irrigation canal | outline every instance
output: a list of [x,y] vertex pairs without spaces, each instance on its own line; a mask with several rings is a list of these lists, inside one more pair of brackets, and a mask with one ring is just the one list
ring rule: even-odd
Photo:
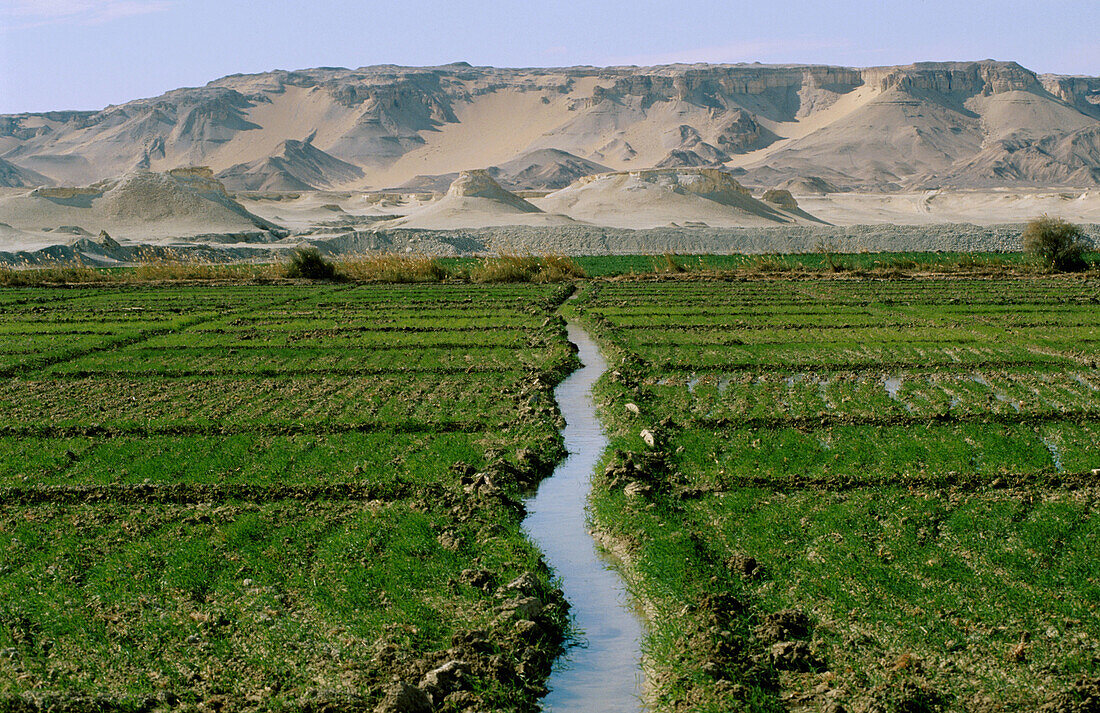
[[608,367],[595,342],[576,324],[568,323],[568,338],[577,345],[582,366],[555,388],[555,397],[566,422],[563,435],[569,455],[539,487],[535,496],[528,501],[524,528],[543,553],[558,577],[573,614],[577,638],[556,663],[548,684],[550,692],[543,702],[544,710],[554,713],[635,713],[641,710],[642,672],[640,666],[641,625],[632,607],[623,580],[592,537],[587,525],[586,506],[592,474],[608,444],[597,415],[590,388]]

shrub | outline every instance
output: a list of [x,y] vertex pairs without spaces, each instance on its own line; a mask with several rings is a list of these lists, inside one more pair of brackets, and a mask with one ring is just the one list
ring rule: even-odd
[[1088,266],[1083,256],[1088,246],[1084,243],[1082,229],[1061,219],[1049,217],[1045,215],[1028,223],[1022,235],[1023,250],[1037,256],[1048,268],[1058,271],[1082,271]]
[[286,276],[292,278],[301,278],[315,280],[331,280],[336,276],[335,267],[323,257],[318,249],[313,247],[298,248],[286,269]]

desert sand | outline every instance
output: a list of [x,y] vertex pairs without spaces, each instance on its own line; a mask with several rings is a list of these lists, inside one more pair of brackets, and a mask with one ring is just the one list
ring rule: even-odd
[[462,171],[455,179],[444,196],[410,213],[407,216],[383,223],[379,227],[395,227],[441,229],[475,228],[510,225],[539,226],[568,224],[575,221],[565,215],[546,213],[528,201],[503,188],[484,170]]
[[[866,249],[977,248],[1014,249],[1009,227],[1046,213],[1090,226],[1100,223],[1100,78],[1039,75],[1013,62],[979,61],[864,68],[761,64],[503,69],[458,64],[425,68],[386,66],[237,75],[96,111],[0,116],[0,253],[105,251],[148,245],[196,249],[234,245],[250,258],[313,242],[333,251],[360,249],[432,250],[449,254],[493,250],[500,244],[576,250],[785,250],[807,241],[775,237],[852,227]],[[929,226],[927,239],[907,229],[890,232],[888,226]],[[119,246],[86,243],[105,230]],[[475,239],[461,231],[490,231]],[[519,240],[515,229],[534,231]]]
[[581,179],[565,188],[533,201],[547,212],[558,213],[596,225],[636,229],[685,224],[697,227],[736,227],[799,223],[813,219],[808,215],[757,199],[726,172],[713,169],[659,169],[601,174]]
[[170,173],[135,171],[118,178],[79,188],[37,188],[0,197],[0,220],[11,228],[31,234],[49,233],[55,236],[67,226],[82,235],[93,235],[105,230],[114,237],[155,243],[160,240],[210,235],[254,235],[278,229],[276,225],[249,212],[227,194],[223,186],[207,170],[177,170]]

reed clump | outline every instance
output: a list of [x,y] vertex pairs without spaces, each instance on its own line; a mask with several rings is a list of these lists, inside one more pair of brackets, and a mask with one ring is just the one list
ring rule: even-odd
[[338,261],[335,266],[337,274],[346,280],[356,282],[378,282],[401,283],[443,282],[453,277],[452,273],[439,259],[423,255],[380,254],[376,255],[362,255]]
[[469,269],[468,277],[471,282],[480,283],[522,282],[537,283],[559,282],[586,277],[586,273],[580,265],[570,257],[562,255],[524,256],[513,254],[503,254],[497,257],[485,258]]

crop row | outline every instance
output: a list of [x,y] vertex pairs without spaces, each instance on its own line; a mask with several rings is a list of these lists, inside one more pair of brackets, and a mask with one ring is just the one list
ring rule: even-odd
[[758,371],[769,368],[787,371],[800,371],[822,369],[844,370],[863,369],[954,368],[958,369],[993,368],[1047,364],[1073,364],[1070,354],[1018,345],[983,342],[952,344],[911,342],[907,343],[817,344],[783,344],[748,347],[740,346],[706,346],[682,349],[672,345],[658,345],[638,349],[639,356],[660,370],[677,371]]
[[389,430],[374,432],[209,435],[203,436],[163,435],[53,438],[0,436],[0,486],[31,487],[107,485],[170,485],[181,484],[254,486],[351,484],[388,486],[396,483],[453,485],[452,465],[460,461],[480,470],[486,466],[486,450],[513,450],[539,444],[551,431],[542,432],[490,428],[482,431],[402,433]]
[[1091,371],[1017,370],[1004,371],[923,371],[919,370],[794,373],[767,371],[760,373],[681,375],[649,378],[648,389],[659,412],[671,414],[679,421],[698,420],[735,421],[760,418],[765,419],[835,417],[887,419],[900,416],[918,419],[949,415],[960,418],[1002,414],[1055,415],[1071,412],[1100,412],[1100,376]]
[[514,349],[506,347],[441,348],[421,347],[386,349],[362,349],[335,347],[261,347],[235,349],[168,347],[155,349],[139,344],[115,350],[99,351],[51,367],[48,373],[89,375],[99,373],[128,373],[178,375],[271,374],[284,372],[302,374],[312,373],[372,375],[395,372],[471,373],[479,371],[508,371],[540,368],[565,358],[568,352],[563,344],[541,349]]
[[240,328],[232,330],[218,329],[191,330],[187,332],[161,335],[145,341],[144,346],[148,348],[186,347],[196,349],[235,348],[239,349],[260,348],[315,348],[360,350],[407,349],[430,348],[478,349],[497,347],[520,348],[535,346],[545,346],[548,339],[528,330],[501,328],[479,332],[440,330],[420,332],[380,331],[366,327],[361,329],[324,329],[293,331]]
[[342,377],[186,378],[177,379],[155,378],[13,379],[0,383],[0,412],[4,425],[77,426],[87,424],[129,423],[148,427],[185,423],[225,425],[280,424],[420,422],[427,423],[471,419],[511,418],[527,404],[517,402],[524,373],[510,373],[411,378],[393,376],[371,379]]
[[814,299],[839,304],[872,303],[882,305],[910,303],[943,304],[963,299],[974,304],[1031,304],[1067,302],[1088,303],[1098,296],[1097,288],[1074,281],[1052,281],[1048,284],[1039,284],[1034,280],[939,280],[934,286],[922,281],[771,280],[767,281],[718,281],[670,283],[666,282],[605,283],[598,285],[598,296],[602,302],[613,303],[624,300],[640,304],[649,302],[675,304],[692,300],[761,302],[770,300],[782,304],[799,304]]
[[616,326],[711,324],[716,327],[727,325],[807,324],[811,325],[841,321],[870,326],[880,320],[886,323],[907,322],[947,326],[955,324],[1003,325],[1007,327],[1039,324],[1055,320],[1069,324],[1096,325],[1100,319],[1092,306],[1068,305],[997,307],[934,305],[916,307],[840,306],[818,301],[807,307],[787,307],[770,303],[759,306],[746,305],[712,306],[702,301],[695,306],[678,310],[658,305],[650,307],[626,306],[618,308],[596,307],[591,311],[604,315]]
[[872,484],[936,482],[953,478],[990,482],[999,476],[1044,473],[1051,475],[1088,473],[1100,467],[1100,450],[1097,446],[1100,421],[1066,421],[1051,419],[1035,424],[965,422],[961,423],[919,423],[896,426],[834,425],[798,428],[789,427],[712,429],[686,428],[669,441],[676,450],[675,466],[694,486],[725,490],[746,484],[764,484],[781,487],[854,482]]

